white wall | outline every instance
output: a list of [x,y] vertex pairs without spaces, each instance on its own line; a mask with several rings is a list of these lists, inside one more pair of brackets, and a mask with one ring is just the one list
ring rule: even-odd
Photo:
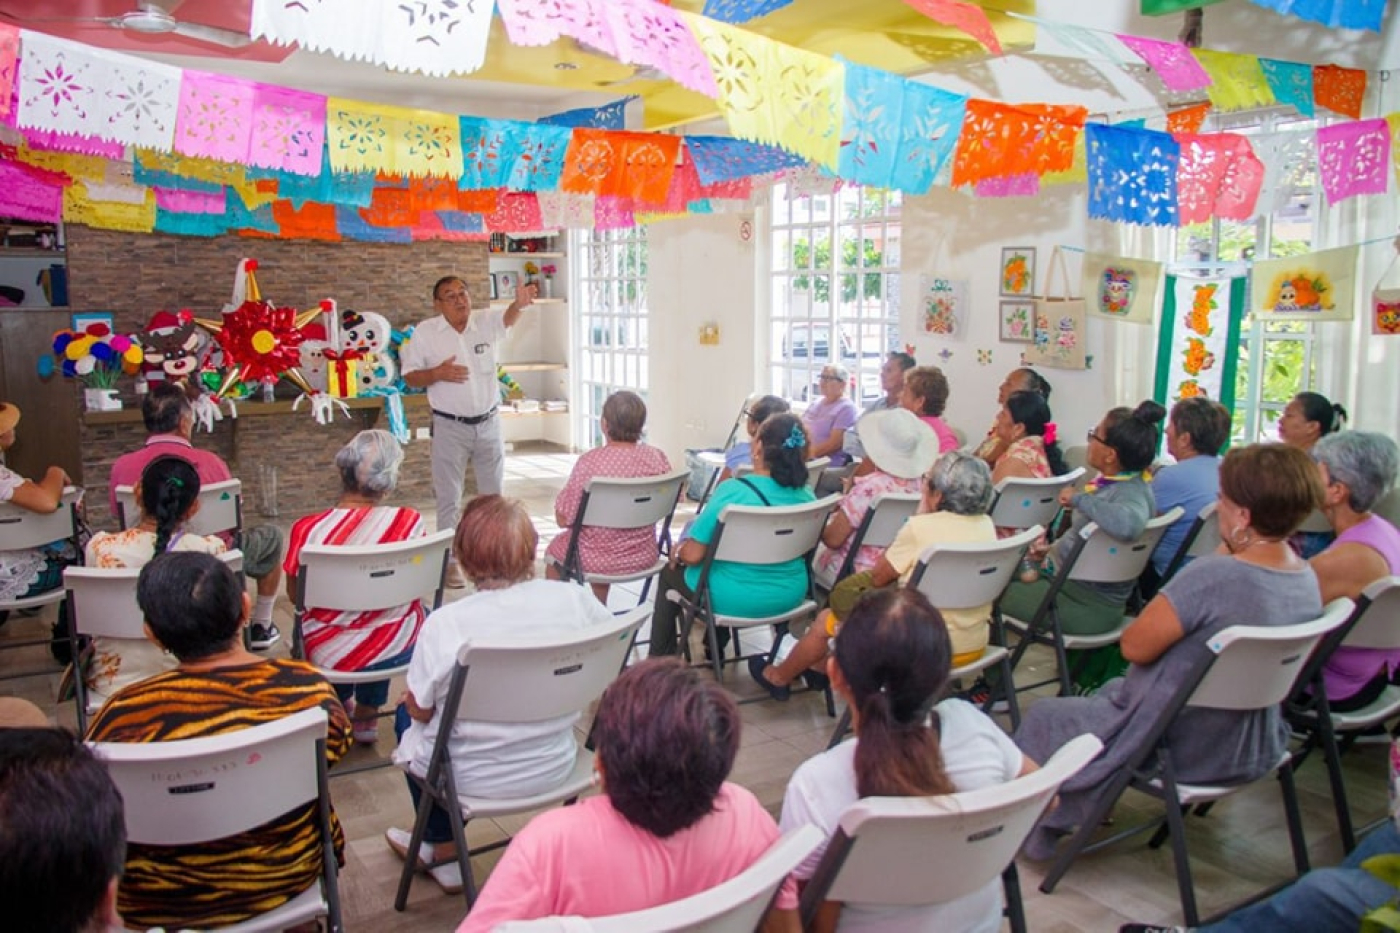
[[[756,347],[755,298],[757,276],[756,237],[751,213],[691,217],[649,226],[649,351],[648,440],[665,451],[677,467],[683,465],[685,448],[718,447],[725,440],[746,397],[753,391]],[[708,321],[720,326],[720,340],[717,346],[701,346],[698,331]],[[741,236],[741,225],[747,221],[753,234],[745,241]]]

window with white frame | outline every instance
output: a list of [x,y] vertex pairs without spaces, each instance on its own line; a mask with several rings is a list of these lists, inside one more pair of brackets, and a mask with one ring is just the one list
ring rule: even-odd
[[603,443],[600,420],[603,403],[612,392],[626,388],[646,398],[649,386],[647,357],[648,315],[646,281],[648,256],[645,226],[617,230],[581,231],[575,234],[573,255],[577,257],[577,274],[573,315],[579,390],[573,404],[576,445],[586,450]]
[[[1246,312],[1241,324],[1231,443],[1247,443],[1277,439],[1277,422],[1286,404],[1299,392],[1312,388],[1316,381],[1314,324],[1298,321],[1262,321],[1253,314],[1253,294],[1246,290]],[[1304,150],[1302,159],[1278,175],[1288,187],[1276,209],[1263,211],[1252,221],[1243,223],[1217,220],[1185,227],[1178,232],[1177,259],[1186,262],[1248,263],[1258,259],[1281,258],[1317,251],[1318,209],[1321,193],[1312,153]],[[1215,127],[1219,130],[1257,137],[1275,133],[1310,132],[1315,126],[1314,121],[1291,119],[1276,114],[1254,115],[1246,125]]]
[[840,364],[851,372],[849,394],[860,405],[880,397],[879,370],[888,351],[899,349],[901,197],[900,192],[846,186],[834,194],[798,195],[782,184],[773,189],[769,228],[770,288],[769,392],[801,402],[817,396],[817,379],[824,364]]

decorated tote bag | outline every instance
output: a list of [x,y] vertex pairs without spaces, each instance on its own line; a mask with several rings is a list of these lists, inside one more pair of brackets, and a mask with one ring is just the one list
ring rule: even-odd
[[1400,256],[1396,256],[1391,262],[1375,286],[1372,293],[1371,332],[1377,336],[1389,336],[1400,335]]
[[[1026,365],[1082,370],[1087,368],[1085,347],[1086,337],[1086,309],[1083,297],[1069,297],[1070,281],[1062,251],[1057,247],[1052,254],[1045,284],[1045,294],[1034,299],[1035,319],[1033,344],[1024,353]],[[1057,271],[1059,280],[1056,285]]]

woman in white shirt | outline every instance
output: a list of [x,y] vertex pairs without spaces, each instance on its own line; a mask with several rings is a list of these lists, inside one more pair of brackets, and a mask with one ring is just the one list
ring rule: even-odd
[[[859,601],[841,627],[827,667],[833,688],[847,700],[856,737],[807,761],[795,772],[785,795],[780,826],[784,833],[811,823],[831,836],[845,810],[860,798],[875,796],[922,796],[967,791],[1010,781],[1037,768],[986,715],[960,698],[938,701],[947,688],[952,650],[948,632],[937,610],[917,590],[899,588],[870,592]],[[890,933],[949,930],[992,933],[1000,929],[1002,904],[1000,879],[954,901],[929,906],[899,907],[826,901],[819,911],[814,929]],[[801,881],[811,880],[825,846],[813,852],[793,873]]]

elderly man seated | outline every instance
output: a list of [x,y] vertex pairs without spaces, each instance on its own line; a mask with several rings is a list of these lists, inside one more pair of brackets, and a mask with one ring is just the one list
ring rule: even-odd
[[[147,464],[161,456],[175,456],[191,462],[204,486],[233,479],[228,466],[217,454],[196,448],[191,443],[194,420],[193,410],[183,387],[169,383],[156,383],[142,401],[142,416],[148,435],[143,448],[120,456],[111,467],[108,492],[109,506],[113,515],[117,514],[116,488],[120,486],[135,486]],[[282,581],[281,559],[283,540],[281,531],[273,525],[261,525],[242,529],[243,572],[256,581],[258,595],[250,618],[249,643],[253,649],[262,650],[272,647],[282,636],[272,620],[273,607]]]

